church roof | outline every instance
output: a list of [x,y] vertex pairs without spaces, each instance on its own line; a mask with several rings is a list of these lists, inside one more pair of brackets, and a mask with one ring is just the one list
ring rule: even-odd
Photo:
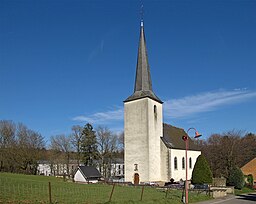
[[[184,129],[178,128],[168,124],[163,123],[163,137],[161,137],[162,140],[168,148],[177,149],[185,149],[185,143],[181,137],[187,135]],[[189,136],[189,150],[195,150],[199,151],[200,150],[194,142]]]
[[135,82],[134,93],[125,100],[124,102],[126,102],[134,100],[143,98],[148,97],[161,103],[163,103],[154,93],[152,89],[152,84],[150,72],[150,68],[149,66],[147,53],[146,44],[143,21],[141,21],[140,33],[140,37],[139,44],[137,60],[136,77]]

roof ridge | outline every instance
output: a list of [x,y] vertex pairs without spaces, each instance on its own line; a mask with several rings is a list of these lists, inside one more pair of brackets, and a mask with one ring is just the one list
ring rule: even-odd
[[183,130],[184,132],[186,131],[182,128],[171,125],[172,124],[163,123],[163,125],[165,125],[173,127],[177,129]]

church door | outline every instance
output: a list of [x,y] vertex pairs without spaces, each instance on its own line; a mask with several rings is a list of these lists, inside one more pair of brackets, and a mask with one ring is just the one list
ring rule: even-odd
[[136,173],[134,175],[134,185],[138,185],[139,183],[139,175],[140,174]]

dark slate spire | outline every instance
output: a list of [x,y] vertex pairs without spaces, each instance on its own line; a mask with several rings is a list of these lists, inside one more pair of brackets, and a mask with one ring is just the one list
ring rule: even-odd
[[154,93],[152,89],[152,84],[151,80],[150,71],[147,54],[146,43],[144,31],[144,27],[143,20],[141,21],[140,32],[140,38],[138,52],[136,75],[134,91],[133,95],[127,98],[124,102],[126,102],[142,98],[148,97],[161,103],[163,103]]

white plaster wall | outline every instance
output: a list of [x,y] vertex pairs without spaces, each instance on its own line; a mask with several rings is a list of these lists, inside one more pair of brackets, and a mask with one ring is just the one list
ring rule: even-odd
[[[163,124],[162,117],[163,119],[162,112],[162,104],[159,103],[151,99],[147,99],[148,101],[148,131],[149,151],[149,181],[160,181],[162,180],[161,171],[161,136],[163,136]],[[154,106],[156,106],[156,115],[154,112]]]
[[[129,182],[133,182],[134,173],[138,173],[140,177],[140,182],[157,181],[161,181],[161,176],[160,143],[160,136],[162,136],[162,105],[155,101],[148,98],[144,98],[133,101],[127,102],[124,105],[124,131],[125,153],[125,181]],[[155,117],[154,110],[154,105],[158,106],[157,107],[157,117]],[[134,164],[138,164],[138,171],[134,171]]]
[[74,181],[77,182],[88,182],[86,180],[82,174],[80,170],[81,169],[78,169],[75,174],[74,177]]
[[165,181],[166,182],[170,180],[169,175],[169,151],[165,144],[164,144],[162,140],[160,143],[161,147],[161,173],[162,177],[161,181]]
[[[182,169],[182,160],[183,156],[185,159],[185,150],[175,149],[170,149],[169,151],[170,157],[169,155],[170,162],[169,160],[170,166],[170,178],[172,178],[176,181],[179,181],[180,179],[185,180],[186,178],[186,168],[184,169]],[[189,159],[191,156],[192,160],[192,169],[188,168],[188,180],[190,180],[192,176],[192,172],[198,156],[201,155],[201,151],[196,151],[188,150],[188,167],[189,165]],[[177,162],[178,170],[174,169],[174,158],[177,157]],[[186,166],[186,159],[185,161],[185,168]]]
[[138,164],[138,172],[140,176],[140,181],[148,179],[148,154],[147,123],[148,118],[147,117],[147,98],[137,100],[124,103],[124,147],[125,153],[124,157],[125,169],[125,181],[129,182],[133,182],[134,173],[134,164]]

